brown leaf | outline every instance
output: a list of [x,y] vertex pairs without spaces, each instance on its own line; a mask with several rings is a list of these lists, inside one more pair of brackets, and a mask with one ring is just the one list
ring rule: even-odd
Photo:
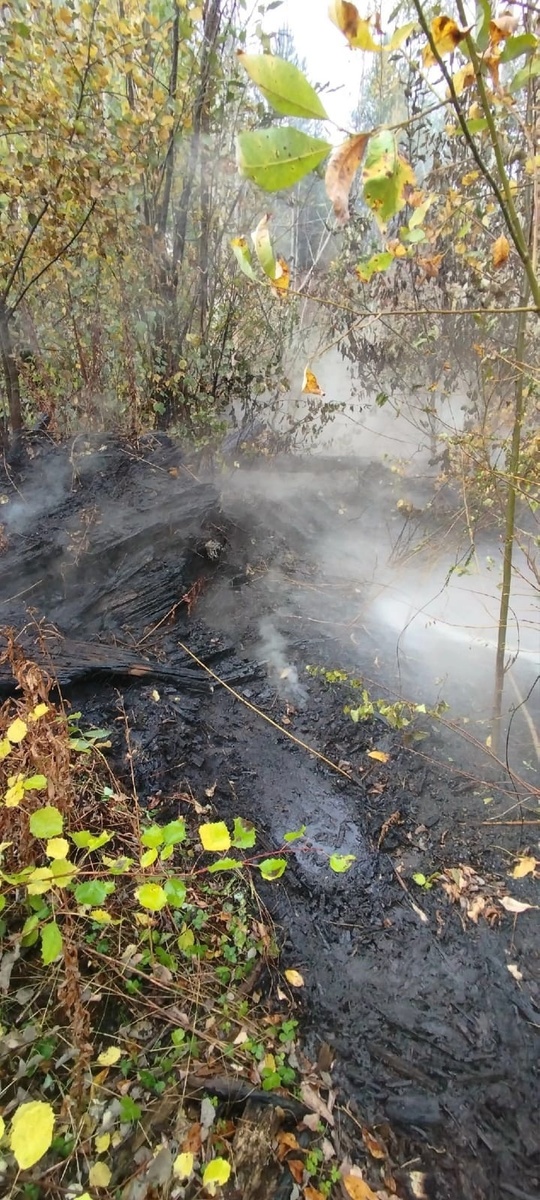
[[304,1164],[301,1160],[295,1159],[287,1159],[287,1165],[293,1178],[297,1184],[302,1185],[304,1177]]
[[[452,18],[442,15],[435,18],[431,23],[431,34],[435,48],[439,56],[443,57],[456,49],[459,44],[469,33],[471,27],[466,29],[460,29]],[[423,62],[426,67],[436,65],[437,59],[429,44],[423,49]]]
[[330,1125],[334,1126],[334,1119],[330,1108],[310,1084],[303,1082],[301,1086],[301,1096],[308,1108],[309,1108]]
[[196,1157],[199,1153],[201,1148],[201,1131],[202,1127],[200,1123],[194,1123],[189,1130],[181,1148],[183,1152],[193,1153]]
[[276,271],[274,279],[271,282],[272,291],[280,298],[284,298],[288,290],[290,282],[290,268],[286,261],[282,256],[278,256],[276,263]]
[[302,392],[305,394],[321,396],[325,394],[322,390],[315,375],[306,366],[304,373],[302,387]]
[[511,12],[507,10],[498,17],[490,21],[489,31],[491,44],[495,46],[513,35],[518,27],[518,18],[514,16]]
[[353,179],[363,159],[370,134],[361,133],[354,136],[335,149],[330,158],[325,176],[325,183],[327,194],[333,206],[335,216],[338,224],[343,225],[347,222],[349,215],[348,202]]
[[422,268],[426,279],[434,278],[438,275],[443,258],[443,254],[437,254],[430,257],[422,258],[419,260],[419,264]]
[[312,1186],[309,1185],[304,1188],[304,1194],[305,1200],[326,1200],[326,1198],[322,1193]]
[[505,235],[502,235],[497,238],[492,247],[492,261],[494,268],[498,268],[506,262],[509,256],[510,248],[509,243]]
[[362,1127],[362,1138],[371,1156],[376,1159],[383,1159],[387,1157],[387,1151],[383,1144],[367,1127]]
[[299,1150],[301,1149],[294,1134],[284,1131],[279,1134],[277,1140],[278,1144],[277,1155],[279,1161],[283,1160],[291,1150]]
[[358,1171],[358,1168],[352,1168],[351,1173],[343,1176],[342,1180],[345,1190],[352,1200],[377,1200],[377,1196],[365,1181],[361,1178],[360,1174],[352,1173]]

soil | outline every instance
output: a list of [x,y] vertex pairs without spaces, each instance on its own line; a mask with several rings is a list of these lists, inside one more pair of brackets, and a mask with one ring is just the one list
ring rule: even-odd
[[[110,440],[105,450],[85,442],[93,468],[72,474],[73,448],[37,447],[20,476],[0,484],[9,512],[0,599],[8,625],[28,628],[30,602],[34,620],[53,621],[63,634],[101,644],[119,642],[170,666],[195,666],[184,646],[230,683],[205,694],[179,687],[175,679],[111,678],[92,667],[67,690],[67,698],[91,725],[112,729],[112,766],[128,784],[134,781],[141,806],[160,804],[163,814],[177,815],[176,796],[188,786],[200,800],[213,787],[212,805],[223,820],[239,815],[256,823],[261,847],[279,850],[285,833],[306,826],[305,838],[287,846],[289,865],[282,879],[261,891],[279,928],[285,964],[301,971],[305,981],[300,1009],[305,1046],[314,1058],[325,1041],[336,1050],[334,1077],[340,1101],[360,1123],[391,1130],[397,1185],[404,1196],[413,1172],[425,1172],[424,1193],[435,1200],[531,1199],[540,1195],[538,1031],[540,1027],[540,931],[537,908],[507,913],[499,900],[506,894],[533,906],[540,902],[534,877],[510,878],[515,858],[538,851],[537,795],[517,794],[508,780],[484,782],[466,741],[449,742],[427,717],[428,741],[410,743],[379,716],[355,725],[342,708],[353,696],[349,688],[306,673],[308,663],[358,671],[358,655],[349,653],[332,620],[327,627],[307,617],[293,586],[310,587],[315,567],[309,550],[327,520],[323,501],[317,518],[291,520],[286,504],[245,505],[237,489],[220,500],[215,483],[198,484],[185,461],[166,442],[132,449]],[[261,639],[261,619],[270,617],[278,633],[272,665]],[[328,868],[333,853],[356,856],[350,871],[338,875]],[[62,483],[54,494],[42,489],[53,464]],[[57,548],[75,537],[79,558],[67,549],[60,571]],[[138,553],[136,586],[126,586],[134,544]],[[414,872],[439,876],[428,889],[413,883]],[[366,660],[373,661],[375,633],[366,633]],[[100,514],[95,522],[80,520],[92,505]],[[279,665],[285,631],[287,664]],[[172,513],[182,498],[181,521]],[[125,746],[125,713],[131,746]],[[386,761],[368,756],[375,749]]]

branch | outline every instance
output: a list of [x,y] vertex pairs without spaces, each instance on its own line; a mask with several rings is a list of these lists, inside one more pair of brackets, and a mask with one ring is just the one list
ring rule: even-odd
[[41,221],[45,215],[49,207],[49,201],[45,201],[39,214],[29,231],[21,249],[16,257],[15,262],[10,274],[3,293],[3,300],[6,302],[21,264],[24,258],[27,249]]
[[66,254],[82,232],[97,205],[97,200],[93,200],[90,208],[77,229],[67,243],[56,253],[52,259],[33,276],[25,286],[13,305],[11,307],[11,313],[13,314],[32,286],[57,262]]

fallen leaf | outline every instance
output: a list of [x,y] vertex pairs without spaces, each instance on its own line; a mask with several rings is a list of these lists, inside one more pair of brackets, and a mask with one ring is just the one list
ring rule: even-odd
[[98,1188],[107,1188],[111,1179],[112,1173],[105,1161],[99,1160],[89,1168],[89,1182],[90,1186]]
[[509,972],[513,977],[516,981],[521,982],[523,979],[523,975],[519,969],[516,964],[507,964],[507,968]]
[[529,874],[534,872],[538,864],[537,860],[533,857],[526,856],[519,859],[514,868],[512,874],[513,878],[522,878]]
[[25,722],[21,718],[16,718],[9,726],[6,732],[7,739],[13,744],[17,744],[24,740],[28,730]]
[[51,1105],[42,1101],[30,1101],[19,1106],[15,1112],[12,1120],[10,1138],[10,1146],[18,1166],[22,1170],[32,1167],[46,1154],[52,1144],[55,1118],[53,1109]]
[[111,1141],[111,1133],[106,1133],[97,1136],[95,1140],[95,1149],[98,1154],[104,1153],[109,1148]]
[[325,393],[321,389],[315,374],[305,367],[302,386],[302,393],[311,395],[324,396]]
[[309,1185],[304,1188],[304,1194],[305,1200],[326,1200],[325,1195],[315,1188]]
[[372,750],[367,752],[367,756],[373,759],[382,763],[386,763],[390,760],[390,755],[384,751],[376,750]]
[[313,1112],[305,1115],[302,1120],[302,1125],[309,1129],[313,1132],[317,1132],[319,1127],[320,1122],[320,1118],[317,1113]]
[[352,1200],[377,1200],[377,1196],[361,1176],[355,1173],[358,1169],[352,1168],[351,1173],[342,1176],[342,1180],[345,1190]]
[[367,1128],[363,1126],[362,1131],[362,1137],[368,1151],[373,1158],[378,1159],[385,1159],[387,1156],[387,1152],[382,1142]]
[[500,902],[506,911],[517,914],[522,913],[527,910],[534,908],[535,906],[520,901],[510,896],[505,896],[501,898]]
[[287,1159],[287,1166],[293,1178],[297,1184],[302,1185],[304,1177],[304,1163],[298,1159]]
[[202,1125],[196,1121],[190,1128],[182,1145],[182,1150],[186,1153],[191,1153],[195,1155],[199,1154],[202,1142],[201,1135]]
[[[430,29],[435,49],[441,58],[455,50],[462,40],[468,35],[471,27],[460,30],[454,20],[444,14],[435,18],[431,23]],[[423,62],[426,67],[436,65],[437,59],[429,43],[423,50]]]
[[349,217],[349,211],[348,202],[353,179],[362,161],[369,138],[369,134],[361,133],[354,136],[335,149],[331,155],[325,175],[325,183],[327,195],[332,203],[335,216],[339,225],[344,225]]
[[294,1134],[283,1130],[278,1136],[277,1140],[278,1144],[277,1155],[279,1161],[283,1160],[291,1150],[300,1150],[300,1147]]
[[486,906],[486,898],[478,894],[473,900],[471,904],[467,908],[467,915],[476,925],[480,915],[483,913]]
[[510,250],[509,242],[505,236],[501,234],[492,245],[492,262],[494,268],[498,268],[506,262],[509,256]]
[[304,986],[304,980],[301,974],[297,971],[293,969],[285,970],[284,975],[287,980],[291,986],[295,987],[300,988]]
[[173,1173],[176,1178],[181,1180],[189,1177],[193,1171],[194,1157],[193,1153],[189,1152],[183,1152],[178,1155],[173,1164]]
[[309,1083],[303,1082],[301,1086],[301,1095],[307,1107],[332,1126],[334,1126],[334,1119],[330,1107],[315,1090]]
[[218,1187],[224,1186],[230,1177],[231,1169],[230,1165],[225,1159],[218,1157],[209,1162],[206,1166],[203,1172],[202,1179],[203,1185],[210,1195],[214,1196]]

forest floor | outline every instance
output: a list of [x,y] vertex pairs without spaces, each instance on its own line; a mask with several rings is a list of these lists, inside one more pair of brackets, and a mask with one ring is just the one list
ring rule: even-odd
[[[44,445],[16,476],[9,472],[0,487],[5,500],[1,625],[35,640],[36,656],[54,678],[54,651],[48,651],[46,633],[52,622],[66,639],[62,681],[63,712],[82,713],[69,724],[103,731],[92,778],[100,777],[101,805],[98,824],[135,844],[141,827],[185,821],[188,835],[177,868],[194,888],[207,860],[196,847],[199,824],[239,818],[257,831],[244,884],[236,874],[213,875],[220,885],[155,933],[165,937],[160,958],[150,934],[145,957],[129,964],[147,975],[142,1001],[132,985],[133,1002],[143,1003],[130,1031],[129,990],[122,998],[122,1021],[103,1004],[103,971],[128,951],[119,934],[93,932],[83,1000],[99,1007],[99,1046],[121,1044],[123,1057],[104,1061],[93,1086],[107,1091],[109,1107],[125,1098],[115,1158],[141,1163],[126,1192],[125,1174],[79,1175],[92,1199],[116,1185],[129,1200],[147,1195],[196,1195],[201,1175],[171,1174],[172,1146],[200,1161],[216,1146],[220,1161],[232,1162],[224,1195],[261,1200],[328,1195],[424,1197],[430,1200],[532,1199],[540,1190],[537,1036],[540,1025],[538,789],[532,776],[497,777],[479,749],[429,715],[409,713],[412,725],[398,730],[378,711],[355,723],[343,709],[359,702],[350,678],[362,671],[362,627],[357,628],[353,653],[328,623],[310,616],[297,598],[322,584],[309,548],[320,540],[326,502],[291,521],[298,499],[247,503],[238,490],[195,480],[175,448],[163,443],[134,449],[104,438],[64,448]],[[18,1087],[3,1069],[6,1125],[17,1103],[36,1098],[35,1077],[20,1066],[38,951],[19,947],[14,965],[13,928],[5,930],[0,977],[5,983],[4,1054],[18,1055]],[[189,1033],[189,1055],[180,1032],[162,1072],[150,1068],[161,1045],[154,1022]],[[99,834],[88,775],[79,759],[81,826]],[[261,855],[287,859],[284,875],[252,885]],[[201,1111],[171,1135],[171,1111],[189,1096]],[[13,1196],[57,1196],[63,1184],[11,1184]],[[148,1158],[136,1159],[143,1143],[170,1155],[149,1180]],[[51,1062],[42,1053],[37,1077],[56,1101]],[[167,929],[184,938],[184,967],[168,952]],[[230,1045],[223,1051],[223,989],[232,1007]],[[131,1061],[139,1061],[135,1090],[121,1070],[129,1042]],[[190,993],[171,1016],[171,996],[180,976]],[[219,1124],[211,1135],[212,1116],[203,1097],[217,1096]],[[147,1100],[154,1116],[136,1145]],[[91,651],[69,659],[69,638]],[[111,672],[119,648],[134,659]],[[195,910],[208,906],[207,939]],[[366,663],[374,661],[373,636],[366,632]],[[108,1138],[100,1106],[97,1137]],[[150,679],[130,668],[147,663]],[[348,871],[332,871],[331,855]],[[103,664],[103,646],[110,647],[110,663]],[[111,787],[103,793],[104,763]],[[106,1159],[110,1142],[96,1144]]]

